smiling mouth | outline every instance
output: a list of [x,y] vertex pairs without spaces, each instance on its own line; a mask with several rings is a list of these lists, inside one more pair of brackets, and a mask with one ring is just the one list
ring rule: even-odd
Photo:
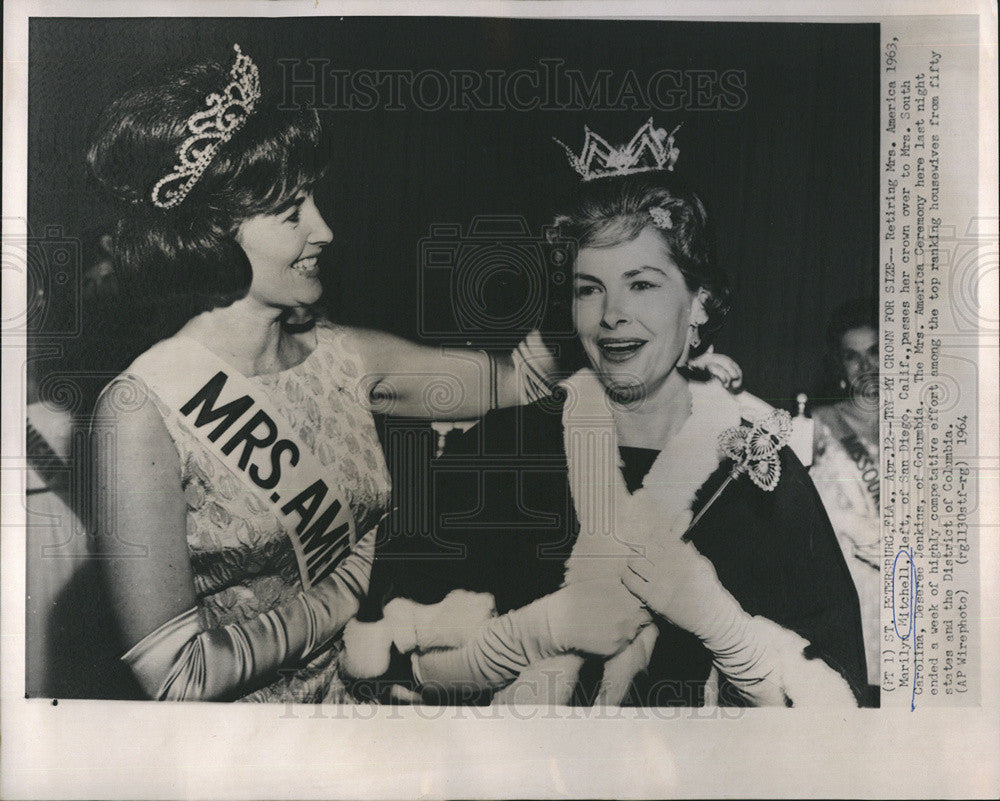
[[318,255],[298,260],[291,265],[291,269],[303,276],[308,277],[313,277],[318,276],[319,272],[318,259]]
[[602,339],[597,341],[597,345],[604,359],[613,362],[624,362],[634,357],[647,341],[642,339]]

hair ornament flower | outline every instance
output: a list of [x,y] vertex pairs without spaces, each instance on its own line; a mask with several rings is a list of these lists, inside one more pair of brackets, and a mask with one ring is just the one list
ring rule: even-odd
[[663,230],[668,230],[673,228],[673,223],[669,209],[661,207],[650,207],[649,213],[656,227]]

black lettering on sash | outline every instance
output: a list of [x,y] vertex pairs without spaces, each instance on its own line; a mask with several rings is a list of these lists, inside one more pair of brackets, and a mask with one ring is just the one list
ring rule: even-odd
[[302,518],[295,530],[300,536],[320,507],[328,491],[326,484],[321,479],[316,481],[281,507],[282,514],[288,514],[292,511],[298,512]]
[[194,427],[199,428],[220,418],[225,418],[208,436],[209,441],[214,442],[240,417],[254,404],[253,398],[249,396],[244,396],[222,406],[216,409],[214,406],[227,379],[226,373],[220,371],[181,408],[181,413],[186,416],[191,414],[200,404],[201,408],[194,422]]
[[[262,449],[271,445],[277,437],[277,428],[274,422],[267,413],[262,410],[258,410],[229,441],[222,446],[222,453],[229,455],[242,441],[245,445],[238,461],[238,465],[241,470],[245,470],[252,452],[258,448]],[[255,430],[262,425],[266,426],[266,430],[262,437],[254,434]]]
[[866,487],[876,506],[879,506],[880,497],[880,484],[878,478],[878,467],[869,454],[866,447],[854,433],[848,433],[840,439],[842,445],[857,468]]
[[[302,535],[303,548],[307,552],[320,544],[317,540],[324,540],[327,534],[326,529],[334,520],[342,508],[339,499],[335,499],[316,521]],[[348,524],[344,523],[336,528],[331,534],[346,533]]]
[[317,519],[301,537],[302,547],[306,570],[313,584],[331,572],[339,561],[339,557],[345,552],[349,544],[346,539],[349,533],[349,522],[343,522],[327,532],[327,528],[338,518],[342,508],[340,501],[336,497],[329,506]]
[[350,548],[347,539],[350,529],[350,520],[343,522],[328,531],[328,526],[335,522],[342,511],[341,501],[335,498],[325,510],[310,524],[327,493],[326,486],[320,479],[280,508],[284,514],[295,510],[303,517],[296,530],[301,548],[303,566],[310,584],[313,584],[331,573]]
[[290,467],[297,465],[300,455],[298,447],[291,440],[283,439],[276,442],[270,452],[270,460],[272,468],[271,474],[266,478],[261,478],[257,464],[252,464],[249,468],[249,475],[256,485],[264,489],[272,489],[277,486],[281,475],[280,455],[286,451],[290,454],[288,462]]
[[303,550],[306,566],[311,582],[315,583],[330,573],[336,566],[341,556],[345,554],[349,544],[346,540],[349,533],[349,522],[344,522],[329,531],[325,530],[337,517],[341,509],[340,501],[336,498],[302,537]]
[[349,552],[347,542],[340,540],[329,543],[322,553],[322,559],[317,554],[315,564],[311,564],[307,567],[311,583],[315,584],[333,572],[343,558]]
[[[330,554],[331,551],[337,547],[338,542],[334,540],[321,540],[318,549],[306,558],[307,564],[307,568],[312,576],[318,566],[323,564],[326,556]],[[337,528],[342,528],[346,531],[346,524]]]

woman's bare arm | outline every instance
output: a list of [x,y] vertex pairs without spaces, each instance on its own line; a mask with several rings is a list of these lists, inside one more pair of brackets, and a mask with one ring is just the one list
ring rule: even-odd
[[551,391],[543,383],[556,370],[555,362],[539,340],[525,358],[517,358],[514,353],[492,354],[472,349],[424,346],[384,332],[363,329],[355,331],[355,342],[367,372],[364,384],[379,411],[392,415],[441,420],[477,419],[493,408],[502,408],[526,403]]
[[[516,349],[507,354],[490,354],[474,349],[423,346],[393,335],[373,330],[355,330],[355,341],[367,371],[363,385],[379,411],[392,415],[440,420],[457,420],[479,418],[492,409],[521,405],[548,395],[554,387],[558,370],[556,361],[536,331],[530,332]],[[741,385],[742,373],[738,365],[726,356],[709,352],[689,362],[689,370],[709,372],[734,391]]]
[[[135,381],[125,377],[101,397],[96,410],[92,436],[95,440],[96,542],[102,555],[106,581],[125,645],[129,648],[150,632],[195,605],[196,598],[186,539],[186,507],[182,491],[179,457],[158,410],[150,397],[138,404],[118,404],[114,399],[124,394],[120,382]],[[127,388],[134,397],[144,397],[139,385]]]
[[235,697],[276,679],[282,666],[301,663],[328,643],[357,611],[360,597],[367,593],[374,550],[374,531],[364,537],[331,575],[280,605],[247,620],[206,630],[197,612],[194,582],[186,542],[186,507],[181,486],[179,458],[157,410],[150,401],[125,411],[115,405],[108,393],[99,404],[95,420],[97,435],[96,463],[99,506],[97,532],[105,562],[109,593],[128,651],[122,656],[149,697],[164,700],[203,700]]

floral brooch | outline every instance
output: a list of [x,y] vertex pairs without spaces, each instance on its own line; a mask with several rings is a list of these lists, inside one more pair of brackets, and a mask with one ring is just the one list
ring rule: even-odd
[[773,491],[780,478],[779,450],[790,441],[792,429],[791,417],[787,411],[775,410],[771,415],[750,425],[741,424],[728,429],[719,436],[719,450],[734,462],[731,475],[735,479],[745,472],[757,486],[766,491]]
[[694,518],[688,528],[688,533],[730,483],[736,480],[744,473],[762,490],[770,492],[776,488],[781,476],[779,450],[789,442],[792,431],[792,422],[790,414],[783,410],[776,410],[768,416],[751,424],[740,424],[727,429],[719,436],[718,443],[721,453],[734,463],[726,479]]

